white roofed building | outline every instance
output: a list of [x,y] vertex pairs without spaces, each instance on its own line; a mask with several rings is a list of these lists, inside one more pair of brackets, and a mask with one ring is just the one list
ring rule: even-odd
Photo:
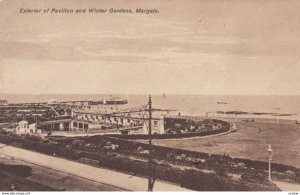
[[5,100],[0,99],[0,105],[7,105],[9,103],[7,102],[9,101]]
[[16,128],[16,134],[29,134],[30,132],[29,125],[28,127],[28,122],[23,120],[22,122],[21,120]]
[[47,103],[49,104],[47,105],[54,105],[59,104],[59,101],[55,99],[49,99]]

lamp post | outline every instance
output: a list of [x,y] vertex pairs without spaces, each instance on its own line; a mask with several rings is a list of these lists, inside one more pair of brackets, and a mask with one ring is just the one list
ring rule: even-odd
[[155,179],[156,179],[155,172],[156,166],[154,162],[153,163],[152,154],[152,149],[153,151],[152,144],[152,103],[151,96],[149,96],[149,100],[148,104],[149,110],[149,123],[148,128],[149,126],[148,133],[149,137],[148,142],[149,142],[149,146],[148,165],[149,170],[148,185],[148,191],[153,191]]
[[269,174],[269,180],[271,181],[272,180],[271,177],[271,168],[272,154],[273,151],[270,144],[269,144],[267,149],[265,150],[268,151],[269,155],[269,167],[268,167],[269,169],[268,174],[269,172],[268,176]]

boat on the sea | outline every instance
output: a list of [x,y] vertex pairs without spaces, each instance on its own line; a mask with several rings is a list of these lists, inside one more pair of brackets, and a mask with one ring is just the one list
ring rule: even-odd
[[227,102],[215,102],[218,104],[230,104]]

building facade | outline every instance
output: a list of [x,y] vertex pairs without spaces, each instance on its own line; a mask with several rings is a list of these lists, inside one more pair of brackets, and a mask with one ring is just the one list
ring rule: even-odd
[[[73,110],[72,114],[73,120],[71,125],[71,129],[76,129],[88,131],[91,130],[101,130],[118,129],[121,131],[127,131],[128,134],[148,134],[149,121],[147,115],[143,116],[138,113],[133,114],[133,113],[116,114],[116,115],[112,114],[102,113],[92,113],[76,111],[75,113]],[[159,134],[164,133],[164,116],[157,115],[152,117],[152,133],[156,133]]]
[[6,100],[0,100],[0,105],[8,105],[8,101]]

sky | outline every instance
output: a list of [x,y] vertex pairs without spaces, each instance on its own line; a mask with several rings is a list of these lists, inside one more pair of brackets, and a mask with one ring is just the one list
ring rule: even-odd
[[[0,93],[43,94],[143,94],[195,94],[218,95],[300,95],[300,63],[299,59],[300,47],[300,1],[270,0],[263,1],[257,0],[208,0],[154,0],[150,1],[132,0],[34,0],[21,1],[17,0],[0,0]],[[21,9],[83,9],[87,8],[122,9],[156,9],[160,12],[155,14],[123,13],[119,14],[111,13],[98,14],[82,13],[19,13]]]

